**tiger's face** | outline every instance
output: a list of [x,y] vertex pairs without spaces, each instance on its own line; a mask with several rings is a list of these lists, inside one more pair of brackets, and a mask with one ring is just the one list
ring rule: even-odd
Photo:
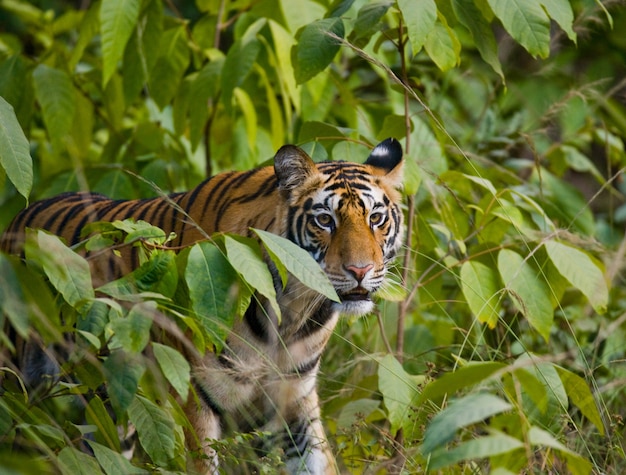
[[391,260],[395,257],[403,239],[403,228],[398,189],[402,180],[402,151],[399,143],[391,138],[377,146],[364,164],[344,162],[329,162],[316,164],[301,150],[295,147],[285,147],[279,151],[275,159],[275,170],[281,190],[287,194],[288,207],[287,226],[287,237],[311,254],[326,273],[341,299],[336,309],[347,314],[362,315],[371,311],[373,307],[371,297],[381,286]]

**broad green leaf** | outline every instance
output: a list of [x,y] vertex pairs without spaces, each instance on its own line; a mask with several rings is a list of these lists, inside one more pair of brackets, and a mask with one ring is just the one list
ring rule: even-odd
[[58,460],[61,464],[63,468],[62,473],[70,473],[73,475],[95,475],[103,473],[98,464],[95,458],[70,446],[66,446],[58,455]]
[[353,29],[349,37],[350,42],[359,47],[365,46],[371,39],[372,35],[378,31],[383,26],[380,20],[385,15],[391,4],[387,2],[374,2],[367,3],[360,8],[353,26]]
[[410,136],[412,146],[411,151],[411,156],[415,158],[420,169],[424,170],[426,174],[440,175],[448,169],[447,161],[444,152],[440,143],[430,127],[425,121],[415,115],[412,119],[413,129]]
[[190,53],[188,43],[186,26],[180,26],[165,31],[160,39],[160,55],[150,73],[149,81],[149,85],[152,96],[158,106],[162,109],[170,102],[175,95],[179,87],[182,78],[190,62]]
[[292,242],[286,239],[266,231],[255,229],[253,230],[260,238],[274,261],[280,261],[290,273],[306,286],[320,293],[330,299],[336,302],[341,302],[334,288],[318,264],[309,253]]
[[106,86],[117,67],[119,61],[122,59],[125,47],[136,25],[139,16],[141,0],[102,0],[100,7],[100,17],[102,44],[103,78],[103,86]]
[[153,253],[150,259],[132,272],[121,278],[98,287],[98,291],[104,293],[113,297],[122,299],[133,295],[139,292],[151,292],[159,294],[165,297],[170,297],[174,295],[178,280],[178,273],[176,265],[175,255],[173,251],[158,251]]
[[110,414],[102,400],[98,395],[94,395],[90,400],[85,410],[85,418],[88,424],[94,425],[97,429],[94,434],[95,441],[106,446],[111,449],[118,452],[120,451],[120,438],[115,424]]
[[190,365],[184,356],[174,348],[154,342],[152,344],[153,352],[161,370],[169,382],[179,395],[184,403],[187,399],[190,380]]
[[144,86],[150,81],[151,73],[161,52],[161,39],[163,35],[163,6],[161,1],[151,0],[144,8],[124,51],[123,62],[123,83],[124,99],[126,104],[132,104]]
[[257,116],[253,101],[251,99],[244,89],[236,87],[233,91],[234,99],[242,113],[245,123],[248,141],[248,144],[251,150],[255,150],[257,141]]
[[597,406],[596,400],[587,383],[584,379],[568,370],[559,366],[554,366],[562,382],[570,402],[576,406],[586,418],[590,420],[597,428],[601,435],[604,435],[604,425]]
[[244,280],[253,288],[268,299],[277,316],[280,318],[281,312],[276,297],[276,292],[273,281],[273,278],[265,262],[262,257],[261,250],[255,240],[229,236],[225,236],[225,245],[229,262]]
[[549,16],[560,26],[567,35],[570,40],[576,44],[577,36],[573,29],[574,15],[570,1],[566,0],[539,0],[539,2],[546,11]]
[[524,447],[523,442],[502,432],[492,432],[492,435],[485,436],[463,442],[457,446],[449,449],[443,448],[436,451],[431,455],[428,467],[432,470],[437,470],[460,462],[490,457],[497,455],[506,453]]
[[349,429],[354,423],[365,419],[380,407],[380,401],[376,400],[363,398],[363,399],[352,400],[343,407],[337,421],[338,428],[343,429]]
[[85,259],[63,244],[59,237],[52,235],[40,230],[36,232],[37,248],[27,243],[26,252],[27,257],[41,264],[50,282],[63,296],[68,303],[75,307],[82,303],[95,297],[94,291],[91,280],[89,265]]
[[606,312],[609,297],[607,283],[603,273],[598,264],[595,263],[585,252],[557,241],[552,240],[544,243],[546,249],[551,260],[561,275],[584,294],[598,314]]
[[109,347],[113,349],[121,348],[125,351],[139,353],[143,351],[149,341],[154,315],[157,311],[156,302],[152,301],[146,301],[135,304],[130,310],[127,315],[121,318],[114,319],[110,324],[110,328],[113,334]]
[[193,99],[189,105],[189,121],[190,135],[192,146],[195,150],[203,136],[206,123],[208,119],[208,110],[209,101],[217,96],[224,59],[220,58],[209,62],[198,72],[191,85],[190,95]]
[[98,34],[100,27],[99,10],[101,5],[97,2],[93,2],[89,7],[82,17],[79,26],[76,39],[71,49],[68,64],[68,71],[74,71],[82,56],[85,50],[93,40],[94,36]]
[[497,45],[491,26],[476,6],[474,0],[453,0],[452,5],[454,12],[461,23],[468,29],[481,56],[486,63],[490,65],[497,74],[504,80],[504,76],[498,56]]
[[379,360],[378,373],[378,389],[382,393],[385,406],[387,408],[388,418],[391,424],[391,430],[394,434],[407,423],[410,422],[409,415],[419,396],[417,385],[423,381],[424,377],[412,375],[406,372],[399,361],[392,355],[387,355]]
[[207,331],[215,337],[214,344],[220,348],[222,342],[232,325],[238,306],[237,298],[240,282],[237,274],[219,248],[207,241],[196,243],[190,250],[185,271],[185,275],[193,310],[198,316],[200,322]]
[[413,55],[417,55],[425,43],[426,40],[434,28],[437,18],[437,8],[435,0],[398,0],[397,3],[405,23],[412,50]]
[[28,335],[30,327],[28,307],[28,304],[23,293],[18,275],[15,271],[9,257],[0,252],[0,314],[6,315],[13,328],[21,337],[26,338]]
[[141,396],[136,396],[133,400],[128,409],[128,415],[130,420],[136,428],[139,438],[140,443],[153,462],[162,467],[167,467],[170,461],[174,459],[176,442],[174,428],[174,424],[170,414],[149,400]]
[[512,405],[498,397],[488,393],[475,393],[456,400],[452,401],[449,406],[435,416],[427,427],[424,436],[424,440],[422,446],[422,453],[428,454],[442,447],[447,443],[453,440],[456,431],[463,428],[497,414],[510,410]]
[[41,106],[43,118],[51,142],[57,147],[69,133],[73,122],[75,112],[76,94],[70,78],[64,71],[50,67],[44,64],[39,64],[33,72],[33,78],[36,97]]
[[550,20],[540,4],[538,0],[487,0],[497,18],[501,21],[503,26],[510,35],[533,56],[538,56],[545,59],[549,55],[550,35]]
[[144,364],[138,355],[132,355],[121,350],[114,350],[108,357],[104,363],[103,367],[107,382],[107,391],[110,398],[111,404],[118,418],[121,418],[126,410],[134,399],[138,388],[139,381],[145,370]]
[[291,51],[296,43],[293,37],[279,24],[272,20],[268,20],[273,41],[278,70],[278,79],[282,82],[291,102],[294,107],[296,112],[300,112],[300,93],[295,78],[295,72],[291,60]]
[[221,79],[222,101],[228,111],[231,110],[234,89],[242,85],[252,70],[261,49],[261,43],[256,37],[257,33],[265,24],[265,19],[259,19],[248,28],[245,35],[234,43],[229,50],[224,61],[221,73]]
[[543,278],[530,264],[514,251],[507,249],[502,249],[498,255],[498,268],[506,289],[517,309],[527,318],[529,322],[547,341],[549,337],[554,315],[550,298],[550,292]]
[[452,397],[458,391],[462,389],[468,389],[480,382],[492,376],[495,372],[506,368],[506,364],[497,362],[479,362],[472,363],[457,369],[456,371],[447,373],[425,386],[419,400],[420,404],[429,401],[433,401],[437,402],[445,396]]
[[500,286],[498,276],[495,270],[480,262],[471,260],[465,262],[461,267],[460,275],[462,292],[472,312],[480,322],[487,323],[490,328],[495,328],[501,310],[500,299],[501,301]]
[[9,179],[14,185],[18,192],[28,200],[33,181],[33,170],[32,159],[30,155],[30,150],[29,143],[18,121],[13,108],[4,98],[0,97],[0,165],[5,171]]
[[454,31],[448,25],[441,21],[438,21],[430,32],[424,45],[425,50],[441,71],[446,71],[458,65],[460,61],[461,44]]
[[118,475],[122,474],[126,475],[143,474],[147,474],[147,471],[138,467],[133,466],[127,458],[123,455],[93,441],[87,441],[94,454],[96,459],[107,475]]
[[549,447],[559,452],[567,461],[567,468],[572,475],[590,475],[592,468],[591,463],[578,454],[567,448],[564,444],[560,442],[551,434],[545,430],[533,425],[528,432],[528,439],[533,446],[538,446]]
[[331,36],[335,36],[343,39],[345,33],[343,22],[340,18],[325,18],[309,24],[299,31],[297,36],[298,42],[292,51],[292,60],[295,70],[295,77],[297,84],[302,84],[315,76],[327,67],[331,62],[340,48],[340,40]]
[[326,13],[326,7],[314,0],[281,0],[272,3],[279,5],[285,22],[285,26],[289,29],[291,38],[301,27],[312,22],[321,17]]

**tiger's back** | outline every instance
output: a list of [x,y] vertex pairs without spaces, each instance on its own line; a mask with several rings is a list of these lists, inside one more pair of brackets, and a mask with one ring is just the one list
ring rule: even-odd
[[[185,405],[185,412],[195,431],[194,437],[188,437],[190,449],[199,441],[208,457],[197,466],[202,471],[214,471],[217,465],[217,455],[205,441],[219,439],[227,421],[233,421],[238,429],[259,429],[273,434],[270,442],[283,447],[289,473],[336,474],[336,466],[323,430],[316,388],[317,374],[322,353],[341,314],[363,315],[373,309],[372,296],[382,285],[389,264],[401,246],[403,229],[398,188],[402,179],[402,149],[397,141],[388,139],[377,146],[365,163],[331,162],[316,164],[298,147],[284,146],[275,155],[274,166],[243,172],[229,172],[210,178],[191,191],[147,200],[116,201],[97,194],[71,193],[35,203],[16,217],[3,236],[0,245],[4,251],[20,254],[26,227],[47,229],[74,244],[80,241],[82,229],[90,222],[127,219],[144,220],[178,237],[168,245],[174,248],[184,247],[218,232],[248,234],[251,228],[263,229],[287,238],[311,254],[326,273],[341,299],[340,303],[329,301],[291,277],[284,288],[276,271],[271,265],[281,318],[260,294],[255,297],[241,319],[237,319],[227,338],[222,353],[186,354],[192,366],[192,389],[196,396]],[[119,258],[112,254],[87,255],[95,278],[106,281],[138,267],[138,260],[131,247],[126,247]]]

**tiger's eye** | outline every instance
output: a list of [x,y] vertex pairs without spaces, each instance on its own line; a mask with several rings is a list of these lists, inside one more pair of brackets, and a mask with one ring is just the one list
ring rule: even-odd
[[324,213],[320,214],[315,217],[316,222],[320,227],[327,228],[332,226],[334,222],[333,218],[330,214]]
[[376,212],[371,214],[370,219],[370,224],[373,225],[379,225],[383,223],[384,221],[385,216],[384,214],[379,212]]

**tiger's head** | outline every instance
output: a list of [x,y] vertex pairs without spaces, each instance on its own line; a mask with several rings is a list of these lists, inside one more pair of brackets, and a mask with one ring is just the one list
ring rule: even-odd
[[390,262],[395,256],[402,243],[403,235],[403,221],[398,190],[402,182],[402,147],[396,139],[387,139],[375,147],[364,164],[339,161],[315,164],[305,152],[296,146],[288,145],[281,148],[274,158],[274,168],[280,190],[285,196],[288,206],[286,237],[310,253],[326,273],[341,299],[338,310],[345,314],[362,315],[371,311],[373,307],[371,295],[380,288]]

